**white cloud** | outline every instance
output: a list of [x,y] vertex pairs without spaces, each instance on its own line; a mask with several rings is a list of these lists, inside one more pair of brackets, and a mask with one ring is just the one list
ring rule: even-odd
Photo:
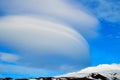
[[107,21],[114,22],[118,22],[119,24],[120,19],[119,15],[120,13],[120,9],[119,4],[120,6],[120,1],[118,0],[90,0],[86,1],[84,0],[80,0],[80,3],[84,5],[86,5],[84,6],[97,17],[98,17],[98,18],[103,20],[103,19]]
[[[89,51],[89,47],[87,42],[84,38],[92,38],[98,35],[97,31],[98,27],[97,27],[99,23],[97,19],[93,16],[88,13],[81,7],[81,9],[78,9],[64,0],[22,0],[18,1],[14,0],[9,0],[5,1],[0,1],[0,10],[4,12],[6,16],[1,17],[0,22],[0,43],[2,43],[6,47],[18,52],[16,54],[20,55],[20,59],[18,63],[23,65],[42,68],[55,70],[56,69],[61,69],[61,68],[65,63],[67,66],[71,66],[76,65],[76,69],[80,69],[90,65],[91,59],[90,61]],[[67,26],[67,25],[71,25],[72,26]]]
[[119,8],[120,1],[118,0],[119,1],[114,1],[110,0],[112,1],[108,0],[110,1],[106,0],[99,0],[99,5],[96,9],[97,14],[99,18],[102,18],[108,21],[113,22],[119,22],[120,21],[120,17],[117,16],[119,16],[120,10],[119,11],[120,7]]
[[120,70],[120,64],[103,64],[93,67],[89,67],[84,69],[79,72],[81,73],[86,73],[99,72],[113,70]]
[[8,62],[15,62],[19,60],[19,56],[15,55],[15,54],[3,53],[0,52],[0,60]]
[[1,10],[5,12],[5,13],[11,15],[9,14],[16,15],[33,15],[39,17],[37,16],[41,16],[47,18],[48,18],[48,17],[64,23],[73,25],[74,26],[70,26],[73,28],[79,31],[80,31],[81,34],[85,36],[84,37],[88,38],[97,36],[98,35],[97,32],[97,27],[96,27],[98,24],[98,20],[93,16],[84,11],[84,9],[76,9],[73,5],[69,4],[70,3],[64,0],[25,0],[27,1],[22,0],[18,1],[14,0],[8,0],[6,1],[1,1],[0,4]]
[[[64,64],[68,64],[70,66],[75,63],[75,65],[78,65],[83,64],[86,66],[90,65],[89,47],[85,39],[76,31],[68,26],[60,24],[60,23],[38,18],[23,16],[8,16],[1,19],[0,20],[0,42],[6,44],[7,44],[8,48],[10,47],[12,49],[17,51],[22,56],[18,63],[23,64],[29,66],[48,68],[51,68],[50,66],[52,66],[52,68],[55,68],[55,67],[59,69],[60,66]],[[60,61],[64,59],[64,62]],[[56,61],[54,60],[55,58],[56,60]],[[70,62],[73,61],[72,63]],[[39,60],[39,64],[38,62]],[[46,66],[47,63],[47,67]],[[48,66],[49,64],[49,67]]]
[[[51,49],[57,49],[55,48],[59,49],[63,48],[68,50],[66,50],[64,51],[71,50],[73,47],[73,51],[79,54],[80,53],[84,53],[82,54],[88,53],[88,45],[85,39],[78,33],[74,30],[70,28],[67,26],[62,25],[58,23],[55,23],[50,21],[39,19],[34,18],[30,17],[22,16],[13,16],[9,17],[5,17],[5,18],[0,20],[0,36],[1,40],[0,41],[5,42],[9,44],[13,47],[16,47],[19,51],[19,49],[23,49],[30,52],[31,48],[33,52],[34,49],[45,48],[49,47],[48,51],[51,47]],[[76,51],[81,45],[81,49],[78,49],[80,50],[76,52]],[[67,47],[68,47],[70,48],[67,49]],[[72,53],[71,51],[69,54]]]

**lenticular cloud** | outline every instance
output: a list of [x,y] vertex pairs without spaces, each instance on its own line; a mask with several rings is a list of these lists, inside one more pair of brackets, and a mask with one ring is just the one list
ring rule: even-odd
[[[16,63],[24,65],[48,69],[58,69],[62,70],[63,69],[62,66],[66,66],[74,69],[81,68],[90,65],[89,50],[88,45],[85,39],[76,31],[68,26],[64,25],[61,24],[57,22],[44,19],[37,18],[33,17],[21,16],[8,16],[1,19],[0,20],[0,43],[4,43],[3,46],[7,49],[11,48],[13,51],[17,51],[17,53],[20,57],[19,61]],[[68,68],[64,67],[64,70]],[[76,66],[73,66],[74,65]]]
[[[66,0],[18,0],[20,1],[12,0],[10,0],[5,1],[0,1],[0,10],[3,11],[3,12],[5,16],[1,17],[0,22],[0,49],[4,52],[2,53],[7,52],[7,54],[12,54],[15,59],[11,61],[18,65],[27,66],[36,68],[45,69],[65,71],[73,71],[81,69],[85,67],[90,66],[90,62],[91,62],[89,54],[89,48],[86,40],[85,39],[93,38],[97,36],[98,35],[97,30],[98,30],[97,26],[99,23],[97,19],[93,16],[86,12],[85,7],[84,9],[81,5],[81,10],[76,8]],[[10,55],[4,55],[1,60],[7,62],[11,60]]]
[[98,35],[97,31],[98,27],[97,27],[99,22],[98,21],[94,16],[86,12],[85,8],[83,7],[80,8],[82,9],[75,8],[75,6],[71,4],[70,4],[69,0],[18,0],[20,1],[12,0],[8,0],[4,1],[5,0],[1,1],[0,2],[0,10],[7,15],[25,15],[41,17],[41,16],[48,19],[48,17],[57,21],[62,22],[66,24],[72,25],[70,27],[74,28],[75,29],[81,33],[86,39],[87,37],[87,39],[96,37]]

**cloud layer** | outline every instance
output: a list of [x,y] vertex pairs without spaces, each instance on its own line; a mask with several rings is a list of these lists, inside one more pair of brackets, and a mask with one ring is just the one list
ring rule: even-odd
[[14,0],[8,0],[6,1],[1,1],[0,4],[0,9],[5,13],[7,14],[5,15],[30,15],[34,16],[32,15],[39,17],[41,16],[48,19],[48,18],[53,19],[56,21],[59,21],[66,24],[73,25],[69,27],[71,27],[75,29],[81,33],[84,37],[88,38],[92,38],[97,36],[99,34],[95,31],[97,31],[98,21],[95,17],[86,12],[85,11],[81,6],[81,9],[76,9],[75,7],[65,0],[50,0],[52,1],[46,0],[25,0],[27,1],[22,0],[18,1]]
[[[91,15],[85,11],[83,7],[82,6],[80,10],[76,8],[70,4],[65,0],[22,0],[18,1],[14,0],[0,0],[0,9],[4,14],[4,16],[0,17],[0,47],[1,52],[0,59],[5,62],[12,62],[16,64],[18,66],[16,66],[9,64],[4,67],[6,65],[2,64],[1,65],[2,69],[3,68],[2,72],[6,72],[6,70],[5,69],[9,67],[15,74],[18,69],[18,67],[20,67],[19,69],[25,69],[26,72],[30,70],[35,71],[41,71],[39,70],[34,70],[37,68],[45,70],[62,71],[68,72],[69,71],[75,71],[91,65],[91,61],[89,51],[89,46],[86,39],[93,38],[97,36],[98,34],[97,32],[99,23],[97,19],[92,15]],[[30,67],[32,68],[27,68]]]
[[[77,32],[73,29],[68,27],[68,26],[63,25],[46,20],[33,18],[34,17],[18,16],[7,16],[9,17],[5,17],[0,20],[0,42],[4,43],[8,49],[9,48],[10,48],[17,51],[20,54],[17,54],[22,56],[18,63],[23,65],[37,67],[52,69],[63,69],[62,66],[73,66],[73,68],[77,68],[82,64],[84,64],[83,67],[90,65],[89,47],[85,39]],[[4,54],[4,60],[6,60],[5,57],[9,57],[7,59],[10,57]],[[72,65],[74,64],[75,66]],[[48,66],[50,67],[47,67]],[[64,69],[65,71],[65,68]]]

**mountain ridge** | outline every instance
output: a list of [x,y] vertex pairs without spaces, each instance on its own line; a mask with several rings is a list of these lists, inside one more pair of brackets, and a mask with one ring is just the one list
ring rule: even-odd
[[[90,78],[94,80],[95,79],[91,77],[98,75],[96,76],[101,76],[106,78],[106,80],[120,80],[120,64],[110,64],[112,65],[105,64],[101,64],[103,65],[99,65],[95,67],[90,67],[83,69],[80,71],[69,73],[64,75],[56,76],[57,77],[76,77],[81,78],[85,77],[86,78]],[[101,80],[103,80],[102,78]]]

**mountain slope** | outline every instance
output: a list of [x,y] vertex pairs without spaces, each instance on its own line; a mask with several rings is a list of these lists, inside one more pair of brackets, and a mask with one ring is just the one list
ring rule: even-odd
[[[95,67],[89,67],[77,72],[70,73],[63,75],[57,77],[80,77],[78,78],[86,77],[91,79],[95,79],[92,77],[101,76],[106,78],[106,80],[120,80],[120,64],[113,64],[111,65],[105,64],[101,65],[99,65]],[[101,80],[103,80],[102,78]]]

